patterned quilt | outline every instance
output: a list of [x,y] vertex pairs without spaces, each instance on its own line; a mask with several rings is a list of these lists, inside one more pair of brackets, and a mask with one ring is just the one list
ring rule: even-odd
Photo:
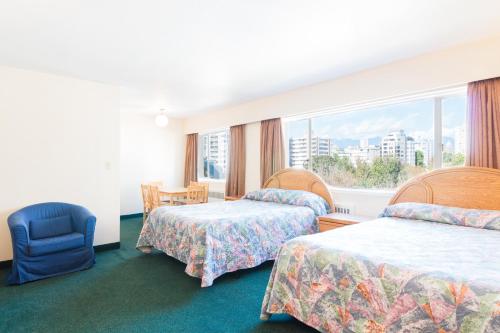
[[279,249],[284,242],[298,236],[318,232],[316,216],[325,214],[329,208],[325,200],[309,192],[267,189],[247,194],[246,199],[232,202],[218,202],[206,204],[168,207],[162,207],[153,211],[145,222],[137,243],[137,249],[147,252],[153,247],[187,264],[185,272],[191,276],[201,278],[201,286],[205,287],[213,285],[214,279],[227,272],[254,267],[265,261],[274,259]]
[[[500,217],[500,212],[492,211],[478,214],[488,222],[476,221],[465,226],[449,224],[449,209],[443,223],[437,207],[416,207],[400,206],[386,210],[383,218],[314,235],[299,237],[288,242],[280,250],[273,269],[263,302],[261,318],[266,320],[274,313],[286,313],[323,332],[481,332],[500,332],[500,231],[487,229]],[[403,218],[402,210],[409,210],[412,216],[424,217],[426,221]],[[456,219],[464,221],[464,214],[460,214]]]

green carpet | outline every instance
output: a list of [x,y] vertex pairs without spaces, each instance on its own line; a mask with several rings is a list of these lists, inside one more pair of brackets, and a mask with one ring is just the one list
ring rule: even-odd
[[[142,224],[141,217],[121,221],[121,249],[97,253],[96,264],[92,269],[17,286],[0,286],[0,332],[187,332],[312,332],[310,328],[286,315],[273,316],[269,322],[260,322],[259,317],[262,299],[273,263],[266,263],[256,268],[227,274],[217,279],[212,287],[200,289],[200,280],[190,277],[184,273],[185,265],[159,252],[147,255],[135,250],[135,243]],[[0,278],[5,281],[8,269],[1,269]]]

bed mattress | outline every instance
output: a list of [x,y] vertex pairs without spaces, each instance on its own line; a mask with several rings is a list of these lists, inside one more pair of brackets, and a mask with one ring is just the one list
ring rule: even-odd
[[285,243],[275,263],[263,303],[261,318],[267,320],[272,313],[287,313],[322,332],[500,332],[500,231],[399,218],[381,218],[375,220],[314,235],[300,237]]
[[191,276],[201,278],[201,286],[206,287],[212,285],[215,278],[225,273],[241,269],[254,267],[268,260],[274,259],[279,249],[284,242],[298,236],[314,233],[318,231],[315,211],[309,207],[278,203],[250,200],[239,200],[230,202],[217,202],[208,204],[158,208],[154,210],[145,223],[137,243],[137,248],[146,252],[151,248],[155,248],[187,264],[185,272]]

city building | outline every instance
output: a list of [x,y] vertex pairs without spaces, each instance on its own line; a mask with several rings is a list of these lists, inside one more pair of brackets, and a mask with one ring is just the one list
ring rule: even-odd
[[205,164],[204,169],[210,174],[205,174],[204,177],[215,178],[224,178],[226,173],[227,167],[227,157],[228,159],[227,148],[228,134],[225,130],[221,132],[219,132],[202,135],[202,156]]
[[407,137],[403,129],[399,131],[391,132],[381,139],[381,157],[394,157],[398,159],[403,163],[407,163],[407,150],[406,145],[407,141]]
[[412,137],[408,136],[406,138],[406,158],[405,160],[407,165],[415,166],[416,164],[415,144],[415,140]]
[[[356,165],[357,161],[372,162],[378,157],[394,157],[400,160],[404,164],[416,166],[416,151],[421,151],[423,154],[423,161],[426,166],[432,163],[433,145],[432,140],[420,137],[416,139],[407,135],[403,130],[391,132],[382,138],[380,145],[369,144],[369,139],[361,139],[358,146],[350,146],[343,148],[338,146],[333,143],[333,139],[316,137],[312,137],[311,152],[312,156],[329,156],[336,154],[340,157],[347,157],[353,165]],[[303,167],[309,157],[308,150],[308,137],[303,137],[299,138],[289,138],[289,165],[292,167]]]
[[415,141],[415,151],[421,151],[423,154],[423,162],[425,166],[429,166],[432,165],[433,161],[432,157],[433,155],[433,141],[430,139],[422,137],[418,137]]
[[[308,137],[303,137],[299,138],[289,138],[289,165],[292,167],[303,167],[305,162],[309,159],[308,149],[309,145],[309,141]],[[331,155],[331,138],[312,137],[311,140],[311,156],[327,156]]]
[[337,149],[335,152],[341,157],[345,157],[349,158],[352,164],[356,165],[357,161],[362,161],[366,162],[371,163],[375,158],[380,157],[381,150],[379,145],[368,145],[366,141],[360,139],[360,146],[350,146],[343,149]]

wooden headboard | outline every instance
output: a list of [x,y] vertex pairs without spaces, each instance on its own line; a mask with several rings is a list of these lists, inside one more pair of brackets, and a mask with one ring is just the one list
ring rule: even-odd
[[332,198],[327,186],[319,176],[310,171],[291,168],[287,168],[277,172],[266,181],[263,188],[277,188],[293,190],[302,190],[314,193],[324,198],[328,202],[333,212],[334,206]]
[[459,167],[457,168],[449,168],[439,169],[416,177],[410,180],[400,188],[391,200],[389,204],[405,202],[410,202],[429,203],[447,206],[493,210],[500,210],[500,170],[495,169],[472,167]]

